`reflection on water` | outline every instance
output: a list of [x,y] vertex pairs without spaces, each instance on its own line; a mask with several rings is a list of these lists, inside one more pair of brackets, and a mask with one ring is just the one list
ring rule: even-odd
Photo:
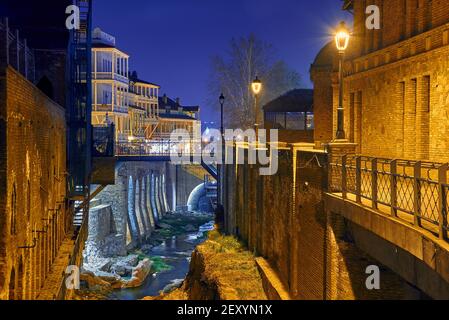
[[112,298],[123,300],[137,300],[149,296],[157,296],[166,286],[184,279],[188,272],[191,254],[197,245],[201,244],[205,239],[205,232],[213,229],[213,222],[209,222],[199,228],[198,232],[188,234],[172,238],[172,239],[165,241],[160,245],[153,248],[150,252],[150,257],[159,257],[163,259],[165,263],[171,266],[170,270],[165,271],[155,274],[149,276],[141,287],[119,290],[114,293]]

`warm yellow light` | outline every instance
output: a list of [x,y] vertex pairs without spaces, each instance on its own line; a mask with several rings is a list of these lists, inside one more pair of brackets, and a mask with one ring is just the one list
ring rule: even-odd
[[252,83],[252,90],[255,95],[257,95],[261,92],[262,88],[262,83],[258,78],[257,76],[256,78]]
[[338,51],[343,52],[347,49],[349,42],[350,36],[349,31],[344,21],[342,21],[339,27],[335,36],[335,40]]

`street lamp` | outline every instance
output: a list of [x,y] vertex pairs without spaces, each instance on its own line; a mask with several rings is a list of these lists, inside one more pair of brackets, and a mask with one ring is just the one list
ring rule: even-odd
[[255,127],[257,131],[258,125],[258,96],[260,93],[262,89],[262,83],[257,76],[256,76],[255,80],[252,82],[251,87],[254,94],[255,100]]
[[344,121],[343,93],[343,68],[344,54],[348,46],[350,37],[349,29],[347,27],[344,21],[341,21],[336,33],[335,37],[335,41],[339,56],[339,102],[337,114],[337,131],[336,136],[337,140],[345,140]]
[[219,98],[219,102],[221,106],[221,134],[223,138],[224,132],[224,128],[223,111],[223,106],[225,101],[225,97],[224,97],[223,93],[222,93]]
[[225,147],[224,145],[225,141],[224,136],[224,110],[223,110],[225,99],[225,98],[222,92],[219,98],[219,102],[221,107],[221,126],[220,130],[221,136],[221,163],[217,164],[218,170],[217,192],[217,202],[220,206],[224,205],[222,203],[222,179],[223,175],[224,155],[224,151]]

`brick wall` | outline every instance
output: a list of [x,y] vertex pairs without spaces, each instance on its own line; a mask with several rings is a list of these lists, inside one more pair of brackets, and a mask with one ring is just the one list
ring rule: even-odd
[[[65,136],[66,132],[64,110],[58,105],[49,99],[34,86],[13,69],[8,67],[5,72],[5,77],[1,78],[2,88],[0,99],[0,108],[2,112],[1,140],[5,146],[0,150],[1,158],[7,165],[1,167],[6,168],[6,172],[0,172],[0,180],[7,188],[1,188],[3,193],[0,198],[7,203],[2,203],[2,220],[0,224],[1,241],[0,247],[5,248],[7,252],[1,252],[0,263],[0,298],[14,298],[9,295],[9,288],[14,288],[15,298],[35,298],[45,279],[55,258],[66,232],[69,219],[65,201],[66,189],[65,177],[66,167],[66,145]],[[36,247],[28,249],[19,249],[18,246],[32,246],[35,238],[37,242]],[[35,231],[46,231],[39,234]]]
[[[302,300],[361,299],[365,300],[382,299],[412,299],[425,297],[394,272],[359,248],[354,239],[355,226],[336,214],[332,213],[332,208],[328,208],[323,199],[327,189],[328,175],[328,155],[324,152],[300,149],[282,150],[279,157],[279,172],[272,176],[259,176],[258,165],[230,165],[226,167],[227,186],[225,192],[225,223],[227,231],[238,236],[247,245],[248,250],[265,258],[275,271],[292,298]],[[364,284],[367,278],[366,268],[371,265],[380,266],[381,276],[381,290],[369,291]],[[364,238],[374,237],[369,231],[357,228],[357,239]],[[389,246],[379,237],[375,247],[380,251]]]
[[[445,24],[449,23],[449,2],[442,0],[354,0],[354,34],[355,36],[352,40],[352,54],[355,56],[360,56],[386,47]],[[365,23],[367,16],[365,13],[366,7],[370,5],[378,5],[381,15],[381,30],[369,30],[365,28]]]
[[[449,155],[448,123],[449,105],[449,78],[447,74],[448,64],[446,57],[449,52],[449,1],[408,0],[355,0],[354,5],[354,35],[351,39],[344,66],[344,90],[345,126],[346,136],[349,141],[358,144],[357,152],[368,155],[395,158],[403,158],[446,162]],[[315,91],[316,141],[329,140],[335,130],[339,87],[335,72],[336,60],[328,59],[333,66],[325,69],[312,66],[311,73]],[[367,30],[365,26],[365,9],[370,3],[380,6],[382,19],[381,30]],[[317,58],[323,55],[321,51]]]

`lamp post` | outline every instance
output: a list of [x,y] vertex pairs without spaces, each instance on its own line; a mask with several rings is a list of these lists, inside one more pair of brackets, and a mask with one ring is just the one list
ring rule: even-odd
[[254,108],[255,116],[255,126],[256,134],[257,134],[259,122],[258,124],[258,110],[259,112],[258,105],[258,97],[262,89],[262,83],[257,76],[256,76],[255,80],[252,82],[251,86],[255,99],[255,104]]
[[224,143],[225,143],[224,134],[224,108],[223,110],[225,99],[223,93],[222,93],[219,98],[219,102],[221,107],[221,123],[220,127],[221,139],[221,164],[218,164],[218,175],[217,190],[218,204],[222,206],[222,181],[223,171],[222,171],[224,163],[224,152],[225,148]]
[[225,100],[225,98],[223,94],[221,94],[219,98],[219,100],[221,107],[221,135],[223,139],[224,133],[224,122],[223,117],[224,113],[223,112],[223,108]]
[[339,57],[339,101],[337,115],[337,131],[336,136],[337,140],[345,140],[344,121],[343,93],[343,69],[344,53],[348,46],[350,36],[349,31],[344,21],[341,21],[336,33],[335,38],[336,46],[338,51]]

